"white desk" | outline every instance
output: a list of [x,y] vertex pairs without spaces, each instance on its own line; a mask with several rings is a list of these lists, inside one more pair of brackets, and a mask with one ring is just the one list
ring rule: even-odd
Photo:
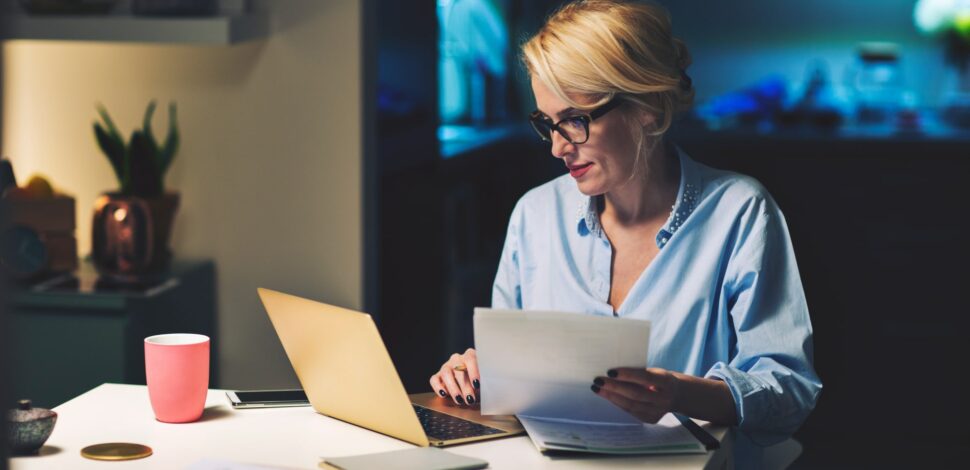
[[[13,470],[42,469],[121,469],[140,468],[181,469],[204,458],[231,461],[244,464],[268,465],[291,469],[317,469],[322,456],[343,456],[410,448],[411,444],[318,414],[310,407],[236,410],[230,408],[223,390],[209,390],[205,413],[200,421],[187,424],[168,424],[155,421],[145,386],[104,384],[56,408],[58,419],[54,431],[38,456],[11,458],[10,465]],[[720,450],[705,454],[672,456],[606,457],[586,454],[551,457],[539,454],[526,435],[446,448],[449,452],[481,458],[489,462],[492,469],[523,469],[654,468],[677,469],[731,468],[731,435],[726,428],[707,428],[723,443]],[[133,442],[150,446],[155,454],[145,459],[121,462],[104,462],[89,460],[80,456],[80,450],[87,445],[108,442]]]

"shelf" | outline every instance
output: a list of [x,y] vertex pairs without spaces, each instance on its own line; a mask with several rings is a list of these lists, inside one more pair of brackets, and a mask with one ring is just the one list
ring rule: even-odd
[[265,37],[268,32],[268,18],[264,15],[251,14],[190,18],[175,18],[143,17],[127,15],[67,16],[34,16],[21,14],[0,16],[0,40],[58,40],[188,44],[228,45]]

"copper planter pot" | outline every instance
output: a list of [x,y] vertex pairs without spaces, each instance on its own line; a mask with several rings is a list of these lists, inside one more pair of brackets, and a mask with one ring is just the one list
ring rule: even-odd
[[113,281],[127,283],[138,283],[151,278],[167,268],[172,256],[169,244],[174,217],[179,204],[179,194],[169,193],[156,198],[144,198],[107,192],[96,200],[92,228],[93,258],[95,266],[101,276]]

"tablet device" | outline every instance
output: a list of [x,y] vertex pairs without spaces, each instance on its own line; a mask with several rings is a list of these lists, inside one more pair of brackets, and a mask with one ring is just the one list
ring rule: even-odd
[[278,390],[247,390],[227,391],[226,394],[233,408],[240,409],[251,408],[287,407],[300,406],[309,406],[310,404],[306,395],[302,389],[280,389]]
[[324,462],[328,467],[343,470],[368,470],[372,469],[395,470],[421,469],[426,470],[470,470],[483,469],[488,466],[488,462],[481,459],[454,454],[435,447],[419,447],[414,448],[370,454],[345,457],[324,458]]

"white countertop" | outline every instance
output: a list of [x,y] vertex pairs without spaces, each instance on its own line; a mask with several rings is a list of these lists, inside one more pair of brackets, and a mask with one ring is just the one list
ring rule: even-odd
[[[322,457],[345,456],[409,448],[413,445],[317,413],[310,407],[235,410],[231,408],[223,390],[210,390],[202,420],[181,425],[155,421],[145,386],[104,384],[55,408],[58,418],[53,432],[38,456],[15,457],[10,460],[10,469],[125,469],[142,468],[181,469],[204,459],[292,469],[318,469]],[[551,457],[539,453],[525,435],[445,448],[449,452],[485,459],[492,469],[548,468],[553,469],[631,468],[697,469],[730,467],[730,435],[725,428],[709,428],[713,435],[722,441],[722,450],[705,454],[669,456],[601,456],[582,454]],[[94,461],[81,457],[80,450],[89,445],[109,442],[129,442],[147,445],[153,449],[153,455],[144,459],[119,462]]]

